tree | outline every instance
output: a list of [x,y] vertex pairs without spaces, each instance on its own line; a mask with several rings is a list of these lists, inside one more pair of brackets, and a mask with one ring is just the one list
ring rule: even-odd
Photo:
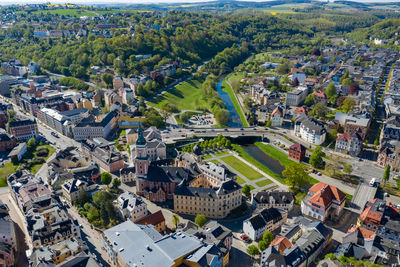
[[175,226],[176,229],[179,223],[180,222],[179,217],[177,214],[173,214],[172,217],[172,222]]
[[251,195],[251,188],[250,186],[246,184],[247,185],[244,185],[242,189],[242,193],[247,197],[245,198],[249,198]]
[[203,214],[198,214],[195,219],[195,223],[200,227],[204,226],[207,222],[207,219],[205,215]]
[[121,183],[120,179],[116,178],[114,179],[113,179],[112,183],[112,187],[116,189],[121,185]]
[[329,110],[326,106],[325,104],[321,103],[317,103],[311,111],[310,111],[309,115],[313,117],[318,119],[321,118],[325,117],[329,112]]
[[317,146],[313,151],[310,157],[309,162],[314,168],[318,168],[319,169],[323,168],[324,164],[323,158],[324,154],[321,147],[319,146]]
[[267,248],[274,239],[274,236],[270,231],[266,231],[263,235],[262,238],[265,243],[266,243],[267,246]]
[[229,111],[225,109],[221,109],[217,111],[215,115],[216,121],[222,126],[226,126],[228,124],[229,118]]
[[261,252],[265,250],[267,247],[268,249],[268,246],[265,241],[262,240],[258,242],[258,247]]
[[389,180],[390,176],[390,165],[386,165],[383,176],[382,178],[385,183]]
[[311,94],[307,96],[304,103],[306,106],[310,107],[316,103],[316,98],[315,94]]
[[81,191],[78,198],[76,202],[81,206],[84,206],[86,202],[87,203],[88,203],[90,199],[88,193],[85,191]]
[[280,74],[287,74],[289,71],[290,70],[289,65],[287,62],[285,62],[283,63],[277,67],[277,72]]
[[266,127],[271,127],[272,121],[270,120],[268,120],[266,124]]
[[103,73],[101,76],[101,78],[104,82],[106,84],[107,88],[111,88],[113,84],[113,75],[109,73]]
[[91,206],[87,214],[87,219],[88,217],[89,222],[92,222],[98,219],[100,214],[99,213],[98,209],[93,206]]
[[335,83],[330,83],[327,87],[325,91],[325,93],[328,99],[329,99],[334,96],[337,95],[336,88],[334,84]]
[[299,163],[295,162],[294,162],[292,163],[291,163],[283,170],[282,175],[286,178],[286,182],[292,190],[293,191],[302,188],[306,185],[309,180],[309,177],[307,173],[306,173],[303,165]]
[[350,98],[346,98],[343,102],[341,108],[345,114],[346,113],[347,113],[353,110],[355,105],[356,105],[356,101],[354,99]]
[[111,182],[112,179],[112,175],[111,174],[107,172],[103,172],[101,175],[101,183],[108,186]]
[[36,142],[35,137],[34,139],[33,137],[29,139],[27,143],[27,148],[28,150],[32,150],[34,149],[36,145]]
[[352,166],[350,164],[344,163],[343,166],[343,171],[347,174],[349,175],[352,171]]
[[247,250],[248,254],[252,256],[254,256],[258,254],[259,254],[259,249],[254,245],[250,245]]

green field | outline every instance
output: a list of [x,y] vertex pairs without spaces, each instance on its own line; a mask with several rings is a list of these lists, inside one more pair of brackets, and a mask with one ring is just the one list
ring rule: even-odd
[[239,116],[243,126],[246,127],[248,127],[249,126],[247,121],[245,117],[245,115],[238,102],[234,92],[230,85],[227,83],[226,79],[230,79],[228,75],[223,81],[221,86],[222,90],[228,94],[235,108],[235,109]]
[[202,159],[205,160],[212,158],[214,156],[211,154],[206,155],[202,156]]
[[229,156],[221,158],[221,160],[230,166],[244,176],[250,180],[254,180],[259,179],[263,177],[260,173],[254,170],[248,165],[238,159],[234,156]]
[[262,187],[263,187],[272,183],[274,182],[270,181],[272,180],[267,179],[257,182],[256,183],[257,186]]
[[218,159],[215,159],[208,161],[216,164],[221,164],[221,163]]
[[239,177],[236,177],[236,179],[237,183],[241,185],[246,183],[247,182],[243,179]]
[[209,110],[210,105],[207,101],[203,100],[203,92],[201,88],[202,83],[198,80],[189,80],[191,81],[184,82],[171,90],[163,94],[148,102],[147,103],[148,105],[153,107],[160,108],[167,103],[174,106],[179,110]]
[[272,158],[277,160],[285,167],[291,163],[294,162],[288,158],[288,155],[271,146],[271,145],[264,144],[260,142],[256,142],[255,145],[260,148],[263,152]]
[[221,156],[229,154],[229,151],[223,150],[225,151],[222,151],[215,153],[215,156]]

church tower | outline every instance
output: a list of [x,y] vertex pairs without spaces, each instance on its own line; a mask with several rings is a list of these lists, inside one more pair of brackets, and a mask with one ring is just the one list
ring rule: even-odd
[[148,172],[148,168],[150,164],[150,158],[148,154],[147,153],[147,142],[144,137],[143,135],[143,131],[141,127],[141,125],[139,125],[138,132],[138,136],[136,142],[136,155],[134,160],[136,177],[146,177],[146,176]]

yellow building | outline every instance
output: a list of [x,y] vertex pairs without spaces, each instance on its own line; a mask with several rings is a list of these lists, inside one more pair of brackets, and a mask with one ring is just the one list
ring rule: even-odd
[[194,187],[182,185],[177,186],[174,192],[174,211],[178,213],[188,214],[192,215],[203,214],[207,217],[219,219],[226,217],[232,210],[238,207],[242,204],[242,199],[241,186],[237,184],[234,180],[229,180],[219,184],[218,186],[210,188],[200,187]]

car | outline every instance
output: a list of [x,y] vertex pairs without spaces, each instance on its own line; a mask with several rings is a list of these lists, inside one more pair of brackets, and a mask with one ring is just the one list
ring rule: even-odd
[[226,129],[225,127],[224,131],[228,131],[227,127]]
[[359,163],[360,162],[364,160],[362,158],[358,158]]
[[243,129],[245,128],[240,128],[241,131],[245,130]]
[[253,130],[257,130],[257,128],[253,128]]
[[244,234],[240,235],[240,238],[243,240],[245,240],[249,238],[248,235]]
[[317,172],[317,175],[320,176],[322,175],[321,172]]
[[386,191],[384,194],[385,197],[389,197],[390,196]]

